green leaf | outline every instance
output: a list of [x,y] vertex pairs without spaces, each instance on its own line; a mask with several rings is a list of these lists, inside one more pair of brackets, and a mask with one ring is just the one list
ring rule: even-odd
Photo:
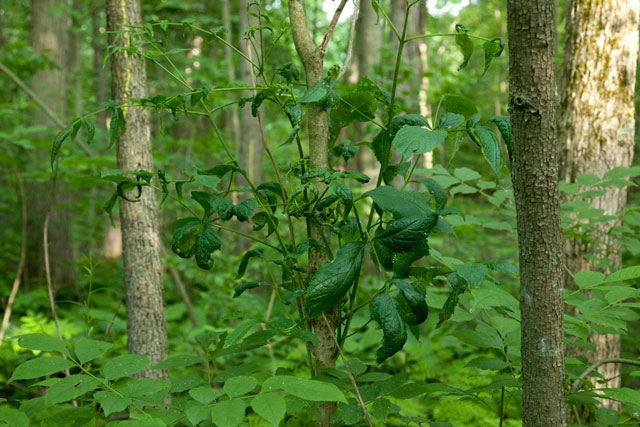
[[345,244],[339,249],[335,259],[332,262],[322,265],[311,279],[307,289],[306,310],[308,317],[314,317],[319,315],[337,304],[348,292],[352,285],[358,277],[364,253],[364,244],[360,241],[354,241]]
[[507,362],[498,359],[485,357],[477,357],[469,362],[464,366],[468,367],[472,367],[485,370],[497,370],[495,371],[501,370],[509,366]]
[[428,316],[428,306],[425,298],[425,294],[418,291],[414,285],[408,282],[401,280],[392,280],[392,282],[400,291],[404,297],[415,318],[415,322],[409,322],[414,325],[418,325],[424,322]]
[[95,134],[95,127],[94,122],[86,118],[82,118],[81,120],[85,128],[87,135],[87,144],[91,144],[94,138]]
[[203,269],[208,270],[212,268],[214,262],[211,258],[211,254],[215,251],[221,248],[221,241],[220,239],[211,226],[206,223],[196,237],[195,242],[195,252],[196,262],[199,267]]
[[435,200],[435,204],[436,210],[440,210],[445,208],[448,198],[446,191],[442,187],[438,182],[430,178],[420,179],[419,178],[418,182],[422,183],[433,196]]
[[220,197],[216,195],[212,195],[209,200],[212,208],[224,222],[231,219],[234,213],[234,206],[232,202],[224,198]]
[[488,268],[484,264],[468,262],[463,264],[457,264],[453,266],[453,269],[460,278],[464,279],[469,287],[476,287],[480,286],[488,272]]
[[100,405],[106,417],[114,413],[124,411],[131,403],[132,399],[125,397],[113,392],[109,391],[98,391],[92,396]]
[[31,379],[50,375],[75,366],[73,362],[65,359],[54,357],[44,357],[44,356],[29,360],[17,366],[8,382],[25,379]]
[[288,145],[294,141],[298,134],[300,130],[301,129],[299,125],[295,125],[290,133],[286,139],[280,146],[283,146]]
[[424,194],[414,191],[402,191],[390,186],[382,186],[363,194],[367,197],[371,197],[378,207],[384,211],[390,213],[394,218],[398,219],[408,216],[425,215],[433,212],[429,200]]
[[607,283],[613,282],[624,281],[640,278],[640,266],[633,266],[631,267],[627,267],[613,273],[606,278]]
[[222,393],[220,390],[216,389],[206,386],[201,386],[189,390],[188,394],[194,399],[199,402],[203,404],[207,404],[218,398]]
[[97,378],[85,375],[70,375],[60,380],[50,387],[45,396],[46,403],[49,405],[65,402],[76,398],[99,387],[101,381]]
[[473,132],[477,137],[481,145],[482,152],[497,177],[502,167],[502,159],[498,139],[494,132],[489,128],[484,126],[478,126],[473,128]]
[[402,349],[407,339],[407,334],[404,322],[399,314],[396,301],[389,297],[385,286],[383,289],[376,294],[370,304],[371,317],[379,324],[383,331],[383,340],[381,346],[376,353],[376,357],[377,363],[381,363],[386,359]]
[[52,170],[59,151],[64,141],[68,138],[72,131],[74,125],[69,125],[58,133],[53,140],[52,144],[51,157],[50,161]]
[[417,114],[412,113],[395,117],[392,121],[390,134],[393,136],[402,128],[406,126],[413,127],[423,127],[430,128],[430,125],[428,121],[424,116]]
[[505,43],[504,39],[500,38],[495,38],[489,41],[488,41],[483,44],[484,56],[484,67],[483,71],[482,76],[486,73],[493,59],[500,56],[504,49]]
[[437,215],[432,213],[427,215],[417,216],[405,217],[395,221],[378,239],[386,246],[392,250],[397,251],[404,252],[412,250],[415,246],[425,241],[425,240],[437,222]]
[[185,413],[186,413],[187,418],[194,426],[209,418],[211,414],[211,405],[195,405],[197,406],[192,406],[187,409]]
[[448,133],[444,130],[431,130],[413,126],[406,126],[400,129],[393,140],[393,145],[402,155],[405,160],[413,155],[426,153],[431,151],[441,144],[446,138]]
[[252,198],[253,199],[248,199],[243,201],[239,204],[234,207],[232,212],[236,216],[239,221],[243,222],[247,221],[252,214],[257,204],[256,200]]
[[321,80],[317,85],[310,89],[308,89],[302,97],[298,99],[298,103],[303,104],[315,104],[319,103],[323,101],[327,98],[330,89],[325,80]]
[[440,116],[439,122],[437,128],[438,129],[442,129],[446,131],[453,129],[457,127],[465,122],[465,117],[459,114],[454,113],[450,112],[446,112]]
[[461,167],[463,168],[456,168],[454,171],[454,176],[460,180],[461,181],[466,182],[478,179],[482,177],[480,174],[473,170],[465,167]]
[[243,277],[246,271],[248,264],[249,259],[253,257],[259,257],[265,260],[265,255],[261,251],[257,250],[249,250],[243,256],[239,265],[237,274],[235,279],[239,279]]
[[13,408],[5,406],[0,407],[0,420],[6,424],[11,427],[27,427],[30,425],[28,416],[23,412]]
[[346,402],[344,395],[335,385],[327,382],[313,380],[292,376],[277,375],[269,378],[263,383],[261,393],[270,392],[276,390],[282,390],[293,396],[309,401],[324,402],[336,401],[341,402]]
[[463,55],[463,61],[457,69],[460,70],[466,67],[473,53],[474,48],[474,44],[472,40],[465,34],[457,34],[456,37],[456,43],[460,48]]
[[216,426],[221,427],[234,427],[240,424],[244,419],[246,409],[246,405],[244,401],[239,399],[227,400],[211,405],[211,417]]
[[139,372],[149,365],[150,361],[149,359],[143,356],[131,354],[124,354],[108,360],[103,369],[103,374],[106,379],[111,380],[127,376],[131,376]]
[[230,378],[224,383],[223,390],[230,398],[234,398],[248,393],[254,389],[258,385],[258,381],[254,378],[249,376],[237,376]]
[[512,154],[513,150],[512,141],[512,129],[510,120],[510,116],[494,116],[489,120],[494,123],[498,129],[505,143],[508,152],[509,160],[512,161]]
[[113,344],[101,341],[94,340],[82,338],[78,338],[75,343],[75,353],[81,365],[98,357],[99,357],[111,348]]
[[605,282],[605,276],[603,273],[590,271],[582,271],[574,274],[574,280],[576,284],[579,288],[586,288],[594,286],[601,283]]
[[263,281],[259,281],[261,282],[245,282],[239,285],[234,288],[234,293],[233,298],[236,298],[242,295],[247,290],[266,285],[269,285],[269,282]]
[[254,397],[251,402],[251,406],[255,412],[274,426],[279,426],[281,421],[283,420],[286,413],[286,401],[282,396],[272,393],[261,393]]
[[27,334],[18,336],[18,344],[23,348],[32,350],[53,351],[61,353],[67,356],[71,356],[64,343],[57,338],[49,335],[38,333],[34,333],[32,334]]
[[472,100],[464,96],[458,95],[445,95],[442,100],[442,107],[447,111],[453,113],[459,114],[465,117],[466,120],[478,113],[477,107]]
[[196,237],[201,229],[202,223],[199,218],[192,217],[180,219],[174,222],[171,227],[173,236],[171,246],[172,251],[179,256],[183,258],[191,258],[195,253]]
[[200,363],[202,362],[202,358],[191,354],[182,354],[176,355],[170,357],[165,360],[154,365],[149,369],[172,369],[185,367]]

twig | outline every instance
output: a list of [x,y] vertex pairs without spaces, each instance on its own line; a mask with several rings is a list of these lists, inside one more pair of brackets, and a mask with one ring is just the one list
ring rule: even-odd
[[1,346],[9,322],[13,304],[19,288],[26,258],[27,228],[27,213],[26,200],[22,180],[16,167],[14,165],[14,169],[16,180],[16,186],[21,205],[21,249],[19,262],[12,288],[7,304],[0,329],[0,344]]
[[327,31],[323,39],[322,43],[320,47],[320,54],[322,58],[325,55],[327,46],[337,24],[340,16],[348,0],[341,0],[327,29]]
[[110,329],[116,318],[119,310],[122,304],[122,301],[119,301],[119,304],[114,312],[112,318],[109,323],[108,323],[104,333],[103,336],[102,340],[105,340],[107,337],[110,331]]
[[360,0],[356,0],[355,2],[351,25],[350,30],[349,38],[347,48],[347,53],[344,64],[341,70],[336,79],[337,81],[341,79],[348,69],[352,58],[353,48],[353,44],[355,36],[355,31],[357,18],[360,6]]
[[603,359],[595,362],[584,371],[574,382],[571,388],[571,392],[576,392],[580,385],[581,380],[585,379],[588,375],[602,365],[610,363],[628,364],[631,365],[640,366],[640,361],[633,360],[629,359],[619,358],[609,358],[607,359]]
[[341,358],[344,364],[351,383],[353,387],[368,424],[371,427],[373,427],[372,423],[356,382],[355,378],[352,373],[350,368],[339,344],[336,338],[331,325],[323,312],[322,317],[327,327],[335,344]]
[[[59,118],[56,115],[44,102],[39,96],[35,93],[17,76],[13,72],[0,62],[0,71],[2,71],[6,74],[32,99],[58,127],[62,128],[66,127],[63,121]],[[78,139],[74,141],[88,156],[92,156],[93,154],[90,148],[85,143]]]
[[[179,293],[180,293],[192,325],[194,328],[198,328],[199,324],[194,311],[192,302],[178,271],[169,263],[165,263],[174,283],[178,289]],[[167,256],[166,250],[162,247],[163,256]]]
[[55,303],[55,299],[53,291],[53,287],[51,275],[49,255],[48,246],[48,227],[51,211],[50,207],[46,214],[44,222],[43,233],[44,258],[45,264],[45,270],[49,300],[55,325],[58,337],[62,342],[63,340],[57,314]]

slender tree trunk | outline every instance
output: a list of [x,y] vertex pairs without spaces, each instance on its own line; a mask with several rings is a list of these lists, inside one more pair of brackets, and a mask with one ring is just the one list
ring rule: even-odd
[[[224,110],[225,126],[233,141],[237,141],[239,133],[239,127],[238,108],[228,108]],[[222,19],[224,27],[226,28],[231,39],[231,43],[235,42],[232,22],[232,9],[230,0],[224,0],[221,2],[222,10]],[[236,80],[236,69],[232,50],[227,48],[224,51],[228,79],[231,84]],[[236,40],[242,40],[242,33],[239,37],[235,37]],[[241,9],[237,12],[241,12],[243,4],[240,4]],[[245,12],[246,10],[246,3],[245,6]]]
[[[41,242],[46,212],[51,209],[49,225],[49,249],[52,265],[51,271],[52,281],[56,284],[73,285],[75,279],[71,239],[69,205],[70,199],[66,181],[62,175],[56,183],[57,188],[52,192],[52,184],[48,178],[42,181],[29,182],[25,184],[30,215],[28,219],[28,242],[27,275],[32,279],[44,280],[44,254]],[[46,101],[51,110],[64,121],[67,114],[67,97],[68,93],[67,70],[67,18],[64,1],[56,0],[32,0],[32,45],[35,51],[42,53],[51,60],[52,65],[36,73],[32,80],[32,90]],[[33,153],[32,160],[35,164],[34,170],[48,175],[49,167],[48,156],[42,153]],[[40,109],[34,113],[34,124],[51,124],[50,120]]]
[[[150,187],[144,187],[138,204],[121,201],[120,207],[126,291],[128,347],[129,353],[147,356],[154,364],[167,358],[167,339],[164,310],[162,269],[160,257],[156,195]],[[153,164],[148,111],[141,108],[123,108],[126,121],[126,132],[120,135],[117,142],[117,165],[119,169],[153,171]],[[117,104],[127,104],[130,98],[147,98],[147,87],[145,63],[140,56],[122,51],[111,56],[112,96]],[[129,35],[116,33],[130,25],[141,25],[140,0],[106,0],[106,11],[110,45],[125,46],[129,43]],[[145,369],[140,376],[155,379],[167,379],[167,371]]]
[[556,13],[554,0],[508,0],[508,19],[510,83],[509,109],[513,127],[514,152],[512,174],[517,214],[521,286],[523,396],[523,427],[564,426],[563,290],[563,251],[559,207],[558,180],[558,153],[555,130],[555,78],[554,74]]
[[[321,80],[324,74],[323,65],[323,54],[313,41],[309,30],[304,0],[289,0],[288,7],[291,24],[291,29],[296,50],[305,68],[307,88],[312,88]],[[328,169],[328,140],[329,130],[326,110],[311,105],[308,110],[309,168]],[[316,373],[320,374],[326,369],[335,367],[336,360],[334,356],[337,351],[333,339],[335,331],[330,330],[323,317],[319,316],[310,320],[319,341],[313,345],[316,361]],[[309,275],[314,274],[320,266],[328,262],[328,257],[325,251],[312,249],[309,255]],[[322,426],[329,426],[337,407],[334,402],[327,402],[320,406]],[[311,223],[311,237],[318,241],[322,241],[323,228]],[[337,316],[337,306],[324,313],[331,323]]]
[[[590,173],[601,176],[614,167],[631,165],[634,147],[635,80],[638,55],[638,17],[640,10],[640,0],[612,0],[604,2],[593,0],[573,0],[568,3],[567,14],[565,56],[563,71],[563,86],[559,127],[560,144],[564,152],[562,174],[563,179],[572,182],[581,174]],[[609,267],[602,271],[606,273],[621,268],[621,247],[608,235],[612,227],[620,225],[620,220],[596,224],[586,243],[581,239],[570,239],[567,243],[567,267],[574,273],[584,270],[598,270],[598,261],[584,258],[586,254],[609,259]],[[604,215],[617,215],[626,208],[627,188],[606,187],[604,196],[593,199],[592,207],[604,210]],[[592,361],[620,357],[620,335],[592,335],[596,348],[595,353],[587,355]],[[612,388],[621,387],[620,364],[604,364],[597,370],[608,381],[596,387]],[[607,400],[603,404],[610,407],[619,409],[619,403]],[[570,276],[566,287],[572,286]]]
[[[247,173],[249,179],[257,185],[262,183],[264,177],[262,166],[265,151],[262,141],[258,118],[252,116],[250,105],[248,104],[239,111],[239,128],[243,131],[235,139],[238,155],[238,163]],[[258,25],[257,18],[249,15],[247,9],[249,0],[239,0],[238,5],[239,11],[238,39],[238,48],[246,55],[255,59],[255,54],[247,43],[247,32],[250,26]],[[252,65],[244,60],[240,60],[240,77],[248,86],[252,86],[254,77],[257,78],[257,70],[253,70],[252,78]],[[237,243],[238,249],[242,251],[247,250],[250,242],[239,236]],[[250,223],[246,222],[238,225],[241,230],[246,233],[252,233]],[[243,96],[253,96],[253,91],[244,91]],[[243,185],[247,186],[243,178],[237,177]],[[257,13],[257,9],[253,7],[252,12]],[[258,114],[262,115],[260,110]]]
[[[374,66],[379,63],[382,49],[382,36],[381,25],[376,25],[377,17],[372,5],[369,1],[361,1],[356,26],[356,31],[354,43],[354,58],[349,79],[353,83],[357,82],[360,78],[367,76],[373,78]],[[358,152],[355,159],[359,170],[371,177],[370,185],[374,186],[377,179],[377,161],[371,150],[361,148]],[[353,136],[354,142],[358,142],[368,140],[369,136],[367,132],[367,124],[363,123],[355,123]]]

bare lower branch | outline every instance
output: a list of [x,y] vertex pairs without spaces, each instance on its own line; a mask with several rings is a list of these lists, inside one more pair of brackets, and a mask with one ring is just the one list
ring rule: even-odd
[[[327,29],[327,31],[324,37],[320,47],[320,55],[324,58],[328,44],[338,22],[340,16],[346,4],[347,0],[341,0]],[[355,16],[355,10],[354,13]]]
[[574,382],[571,388],[572,393],[573,392],[577,391],[580,385],[582,379],[584,379],[595,370],[599,368],[602,365],[610,363],[628,364],[631,365],[640,366],[640,361],[633,360],[629,359],[619,358],[609,358],[607,359],[603,359],[595,362],[584,371]]
[[[67,126],[64,123],[44,102],[39,96],[35,93],[17,76],[13,72],[0,62],[0,70],[6,74],[33,100],[58,127],[63,128]],[[92,156],[93,154],[90,148],[80,140],[76,139],[75,142],[88,156]]]

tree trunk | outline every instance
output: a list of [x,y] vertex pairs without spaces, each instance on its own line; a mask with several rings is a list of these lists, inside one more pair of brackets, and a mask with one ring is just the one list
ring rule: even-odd
[[[367,76],[373,78],[374,66],[379,63],[382,49],[382,36],[381,25],[376,25],[377,17],[372,5],[369,1],[361,1],[357,18],[352,67],[349,80],[355,84],[360,78]],[[370,185],[375,185],[378,171],[376,158],[371,150],[362,147],[358,152],[355,159],[358,170],[371,177]],[[367,132],[367,123],[354,123],[354,127],[353,142],[357,142],[370,140],[371,136]]]
[[558,185],[558,153],[555,130],[555,81],[554,72],[556,17],[555,0],[508,0],[508,19],[510,86],[509,108],[513,129],[514,150],[512,175],[517,214],[521,287],[523,399],[523,427],[564,426],[563,293],[563,252],[560,222]]
[[[291,29],[296,50],[305,68],[307,88],[312,88],[321,80],[324,74],[323,65],[323,54],[313,41],[308,26],[304,0],[289,0],[288,7],[291,24]],[[308,110],[309,168],[328,169],[328,140],[329,130],[326,110],[315,106],[310,106]],[[316,373],[320,374],[326,369],[335,367],[336,360],[335,356],[336,348],[332,337],[336,330],[330,330],[322,316],[310,319],[319,341],[313,347],[316,360]],[[320,266],[329,261],[325,250],[310,249],[309,260],[309,275],[314,274]],[[337,407],[335,402],[327,402],[320,406],[322,426],[329,426]],[[323,230],[318,225],[311,223],[311,238],[321,242]],[[324,313],[331,324],[337,315],[337,306]]]
[[[563,84],[559,128],[560,146],[564,149],[562,179],[572,182],[581,174],[590,173],[601,176],[614,167],[631,165],[634,147],[635,78],[638,55],[638,17],[640,10],[640,0],[612,0],[604,2],[593,0],[573,0],[568,3],[566,30],[565,57],[563,71]],[[609,235],[610,228],[620,225],[620,220],[596,224],[587,243],[580,239],[572,239],[567,242],[567,266],[572,273],[587,270],[598,270],[599,261],[583,258],[587,254],[609,259],[609,268],[601,269],[605,274],[621,268],[621,248]],[[604,215],[617,215],[626,209],[627,188],[606,187],[604,196],[592,199],[593,208],[604,210]],[[597,350],[588,356],[592,361],[620,357],[620,335],[592,335]],[[596,387],[612,388],[621,387],[620,364],[604,364],[597,370],[608,381]],[[605,400],[604,404],[612,408],[620,408],[617,402]],[[572,286],[572,278],[568,277],[566,287]]]
[[[239,127],[242,131],[238,135],[236,142],[239,166],[247,172],[249,179],[257,185],[263,182],[262,163],[265,151],[262,141],[258,118],[252,116],[249,102],[239,111]],[[257,18],[248,15],[247,10],[248,0],[239,0],[238,48],[246,55],[255,59],[255,52],[249,52],[246,39],[249,26],[258,25]],[[240,60],[240,77],[249,86],[253,86],[252,65],[244,60]],[[245,238],[239,236],[237,243],[239,250],[243,251],[248,249],[249,243]],[[249,222],[239,223],[239,227],[243,232],[251,234],[251,227]],[[247,97],[253,95],[253,91],[244,91],[243,96]],[[244,182],[244,178],[238,177],[242,185],[247,186]],[[255,78],[257,71],[253,70]],[[256,12],[255,6],[251,11]]]
[[[26,182],[29,211],[28,226],[27,277],[44,282],[44,255],[42,241],[45,214],[51,209],[49,225],[49,253],[52,265],[51,272],[53,284],[73,285],[75,278],[71,239],[69,206],[70,193],[66,187],[68,182],[61,176],[55,185],[56,189],[52,191],[52,184],[48,178],[41,181]],[[67,114],[67,105],[68,83],[66,78],[67,72],[67,18],[64,1],[56,0],[32,0],[32,45],[35,51],[42,53],[52,62],[51,66],[37,72],[32,79],[32,88],[47,104],[54,113],[64,121]],[[49,173],[49,157],[44,150],[31,156],[35,165],[34,169],[46,175]],[[50,124],[51,120],[39,109],[34,112],[34,124]]]
[[[126,291],[128,347],[129,353],[147,356],[153,364],[165,359],[167,355],[167,339],[164,310],[162,269],[160,257],[156,194],[150,187],[143,187],[139,203],[132,203],[120,200],[120,217],[123,245],[123,257]],[[126,132],[120,135],[117,142],[117,165],[119,169],[153,171],[148,109],[135,108],[122,108],[126,119]],[[131,98],[147,98],[147,87],[145,63],[140,56],[121,51],[111,56],[112,96],[117,104],[127,104]],[[106,7],[109,44],[117,46],[128,46],[129,34],[116,34],[128,26],[141,24],[140,0],[107,0]],[[145,369],[140,375],[145,378],[167,379],[167,371]]]

